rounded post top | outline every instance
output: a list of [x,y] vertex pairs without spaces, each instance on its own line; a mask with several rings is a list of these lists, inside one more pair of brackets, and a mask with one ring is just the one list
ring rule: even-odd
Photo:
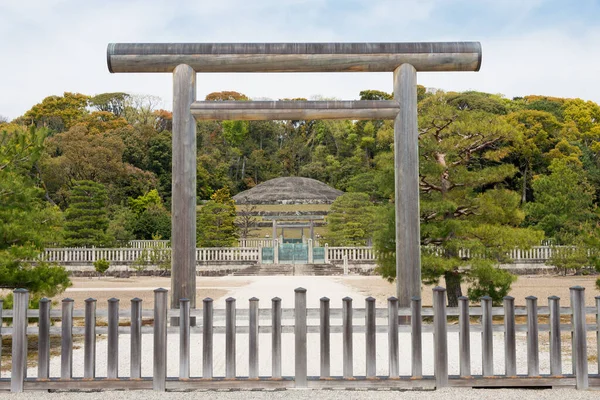
[[190,301],[190,300],[186,298],[182,298],[179,300],[180,304],[185,303],[189,303]]
[[553,296],[549,296],[548,299],[550,301],[556,301],[560,300],[560,297],[555,295],[551,295]]
[[70,303],[74,302],[74,300],[70,298],[64,298],[62,301],[62,303]]
[[491,302],[492,300],[493,299],[489,296],[483,296],[480,298],[481,302]]
[[213,299],[209,297],[207,297],[203,299],[204,304],[205,303],[208,303],[213,302]]
[[503,300],[508,301],[514,301],[515,299],[514,297],[510,296],[505,296],[504,295]]
[[330,302],[330,299],[327,297],[321,297],[320,300],[322,302]]
[[18,288],[13,290],[13,293],[18,294],[28,293],[29,291],[26,289],[22,288]]
[[281,302],[281,298],[277,297],[273,297],[275,298],[272,298],[272,302]]
[[398,298],[394,296],[391,296],[387,298],[388,302],[397,302],[398,300]]
[[248,300],[251,302],[257,302],[260,300],[256,297],[253,297]]
[[163,288],[158,288],[154,290],[154,293],[167,293],[168,291],[167,289]]
[[139,303],[143,301],[141,298],[136,297],[132,299],[131,298],[131,303]]
[[570,290],[573,291],[585,291],[585,288],[581,286],[577,285],[579,286],[576,286],[570,287]]
[[374,302],[377,300],[374,297],[370,296],[366,298],[365,301],[368,302]]
[[107,300],[109,304],[110,303],[118,303],[120,300],[116,298],[113,297]]
[[411,302],[421,302],[421,297],[417,296],[412,296],[411,298]]
[[527,296],[525,299],[528,301],[537,301],[538,298],[536,296],[530,295],[532,296]]
[[227,304],[228,303],[236,302],[236,299],[232,297],[228,297],[226,300]]
[[347,296],[343,298],[342,301],[347,302],[352,302],[353,299],[351,297]]
[[305,293],[308,291],[304,288],[301,287],[297,288],[294,290],[296,294],[297,293]]
[[459,296],[458,299],[458,301],[464,302],[468,302],[469,301],[468,297],[464,296]]
[[51,300],[45,297],[41,299],[40,298],[39,303],[47,303],[51,302]]
[[445,288],[440,286],[437,286],[432,289],[433,292],[445,292],[446,290]]

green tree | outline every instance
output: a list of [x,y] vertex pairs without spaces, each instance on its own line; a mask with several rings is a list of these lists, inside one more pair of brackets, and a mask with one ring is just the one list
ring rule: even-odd
[[236,211],[235,204],[227,188],[222,188],[213,193],[210,200],[198,211],[197,218],[197,242],[199,247],[229,247],[235,245],[239,237],[238,228],[235,223],[236,217]]
[[112,245],[115,239],[107,233],[109,225],[107,205],[107,197],[106,190],[102,184],[91,181],[84,180],[75,182],[69,196],[69,200],[70,204],[65,213],[65,237],[64,244],[68,247],[86,247],[91,246],[104,247],[108,247]]
[[538,177],[533,181],[534,197],[535,201],[527,204],[528,218],[530,225],[544,231],[547,237],[552,238],[557,245],[571,245],[582,232],[582,226],[586,224],[597,220],[594,202],[594,190],[587,180],[585,172],[579,164],[567,158],[553,160],[549,168],[552,173]]
[[327,241],[334,246],[364,246],[371,237],[375,229],[374,224],[374,216],[375,208],[369,199],[369,195],[365,193],[345,193],[334,201],[331,206],[330,211],[327,217]]
[[169,212],[165,207],[156,189],[154,189],[136,199],[130,198],[129,203],[130,208],[136,217],[133,223],[133,231],[136,238],[149,240],[158,235],[165,239],[170,239],[171,235],[171,217]]
[[61,132],[69,129],[77,123],[88,113],[87,107],[90,97],[82,94],[76,93],[65,92],[63,96],[51,96],[47,97],[40,103],[35,105],[20,118],[25,124],[29,125],[33,124],[39,127],[46,127],[57,132]]
[[[32,128],[28,130],[17,129],[10,132],[4,131],[0,132],[0,287],[4,289],[25,288],[32,292],[32,303],[43,296],[54,296],[62,292],[71,285],[67,272],[64,268],[43,262],[34,263],[25,260],[34,260],[40,256],[46,242],[59,240],[62,221],[62,214],[58,208],[44,201],[42,189],[38,188],[30,173],[33,166],[38,160],[42,152],[44,139],[49,132]],[[6,301],[5,306],[10,305]]]
[[[420,103],[419,125],[420,129],[421,242],[425,247],[422,253],[422,276],[425,283],[437,283],[442,276],[445,280],[449,305],[456,306],[458,297],[462,295],[461,283],[466,280],[473,281],[478,289],[487,288],[488,294],[499,296],[507,290],[512,279],[508,273],[502,270],[492,271],[495,265],[507,261],[506,251],[518,246],[527,248],[540,242],[542,234],[531,229],[519,228],[525,216],[519,205],[519,195],[501,187],[502,182],[514,175],[516,170],[513,166],[499,161],[506,153],[503,148],[507,140],[513,133],[513,128],[500,116],[480,111],[461,110],[448,102],[448,97],[443,93],[437,93]],[[392,281],[395,277],[395,243],[393,210],[390,206],[385,228],[375,236],[375,247],[381,256],[378,261],[380,273]],[[492,277],[498,282],[491,284],[481,281]],[[471,291],[472,296],[479,295],[481,291]]]

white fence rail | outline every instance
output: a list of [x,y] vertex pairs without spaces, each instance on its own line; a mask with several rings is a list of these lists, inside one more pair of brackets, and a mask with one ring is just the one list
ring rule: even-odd
[[[144,247],[141,243],[138,247],[124,248],[46,248],[41,258],[45,261],[69,264],[75,264],[79,263],[90,264],[97,260],[104,259],[114,264],[127,265],[139,260],[151,261],[152,257],[162,256],[171,251],[170,247]],[[250,246],[248,247],[204,248],[196,248],[196,258],[198,262],[218,262],[237,261],[260,262],[261,247]],[[325,246],[326,255],[325,262],[342,262],[346,260],[352,262],[361,262],[370,263],[376,261],[374,247],[331,247]],[[574,247],[544,246],[537,246],[528,250],[514,249],[507,255],[516,263],[543,263],[553,256],[558,251],[565,252],[572,251]],[[471,256],[468,251],[462,250],[460,256],[465,257]],[[262,246],[269,247],[273,244],[269,239],[269,246]]]

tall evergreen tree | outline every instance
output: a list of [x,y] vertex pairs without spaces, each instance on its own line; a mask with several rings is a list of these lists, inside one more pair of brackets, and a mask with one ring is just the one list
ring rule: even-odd
[[334,201],[331,206],[330,211],[327,217],[327,242],[334,246],[364,246],[371,237],[374,230],[374,214],[375,208],[369,199],[368,193],[345,193]]
[[235,203],[230,194],[229,189],[223,188],[213,193],[210,200],[200,209],[197,215],[197,242],[199,247],[229,247],[235,245],[239,237],[238,228],[235,223],[236,217]]
[[107,232],[109,224],[107,205],[107,195],[106,190],[102,184],[86,180],[81,181],[76,181],[70,192],[69,201],[69,205],[65,214],[65,237],[64,244],[69,247],[86,247],[90,246],[105,247],[110,246],[114,240]]
[[[17,128],[13,130],[0,132],[0,288],[6,289],[25,288],[31,291],[33,301],[44,296],[53,296],[60,293],[71,285],[67,271],[61,267],[42,262],[32,264],[29,260],[33,260],[39,256],[45,244],[59,238],[62,216],[60,210],[43,199],[43,190],[38,187],[30,172],[40,156],[43,149],[43,142],[47,134],[46,130],[38,130],[33,127],[28,131]],[[4,305],[9,306],[8,300]]]
[[[448,97],[443,93],[439,93],[420,102],[420,175],[421,197],[421,243],[427,250],[422,251],[422,276],[425,283],[437,283],[443,276],[447,289],[448,302],[452,306],[458,306],[458,297],[462,295],[461,283],[470,280],[472,285],[469,295],[474,299],[484,293],[493,296],[497,302],[508,290],[513,278],[508,272],[494,269],[497,264],[507,260],[505,255],[507,251],[517,246],[526,247],[537,244],[543,235],[531,229],[518,228],[524,218],[524,213],[519,207],[519,197],[516,193],[503,189],[501,183],[516,173],[515,167],[499,162],[505,154],[503,144],[513,132],[511,126],[500,116],[481,111],[468,111],[460,110],[448,103]],[[375,236],[375,245],[380,254],[379,269],[383,276],[389,279],[395,279],[395,236],[393,212],[389,212],[386,219],[387,227]]]

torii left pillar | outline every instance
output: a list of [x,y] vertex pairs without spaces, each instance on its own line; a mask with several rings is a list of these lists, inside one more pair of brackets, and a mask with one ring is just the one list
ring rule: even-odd
[[172,229],[171,308],[179,308],[179,299],[189,299],[191,308],[196,308],[196,173],[197,169],[196,158],[197,153],[196,136],[196,122],[190,111],[191,105],[196,99],[196,73],[193,68],[185,64],[180,64],[173,70],[173,83],[172,168]]

